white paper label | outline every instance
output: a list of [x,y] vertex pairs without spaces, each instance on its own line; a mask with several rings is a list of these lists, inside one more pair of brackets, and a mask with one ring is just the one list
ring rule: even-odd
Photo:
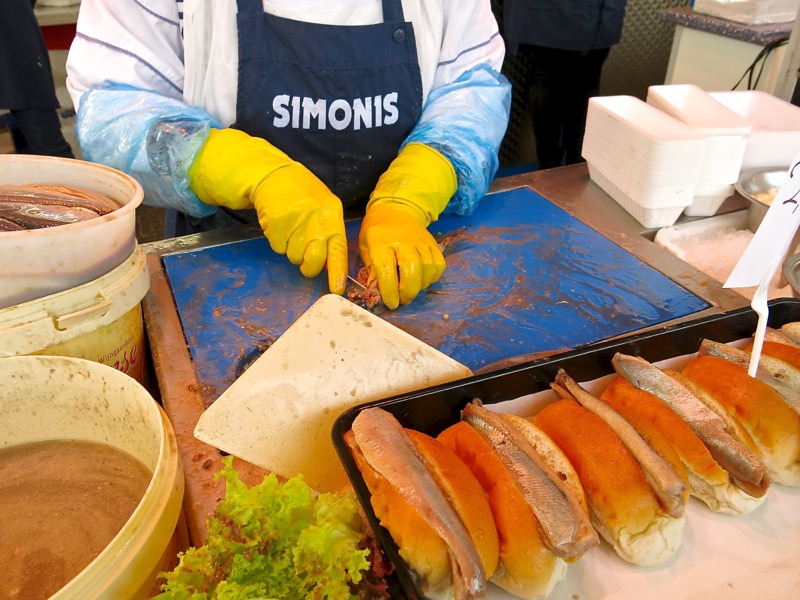
[[787,172],[787,176],[779,188],[775,197],[758,229],[724,284],[724,288],[742,288],[758,286],[764,278],[771,278],[785,255],[796,231],[800,225],[800,153],[798,153]]

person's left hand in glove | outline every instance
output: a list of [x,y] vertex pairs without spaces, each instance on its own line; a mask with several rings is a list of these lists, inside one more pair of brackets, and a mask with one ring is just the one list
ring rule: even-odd
[[359,235],[359,253],[368,272],[370,281],[377,280],[383,302],[390,309],[409,304],[419,293],[440,278],[446,267],[446,262],[437,242],[427,229],[428,225],[439,216],[456,191],[457,179],[452,165],[442,154],[425,144],[412,142],[403,149],[379,180],[369,200]]

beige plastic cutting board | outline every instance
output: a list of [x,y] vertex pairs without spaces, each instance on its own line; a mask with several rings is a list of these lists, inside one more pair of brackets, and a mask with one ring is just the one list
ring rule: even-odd
[[309,485],[319,492],[339,491],[349,482],[331,441],[331,429],[336,418],[346,409],[359,404],[463,378],[472,374],[468,368],[339,295],[325,295],[315,303],[204,412],[195,429],[195,438],[284,477],[302,474]]

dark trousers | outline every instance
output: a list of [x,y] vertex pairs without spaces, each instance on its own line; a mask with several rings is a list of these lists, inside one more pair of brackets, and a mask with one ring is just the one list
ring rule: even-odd
[[12,117],[11,132],[15,147],[18,153],[74,158],[71,147],[64,137],[62,132],[57,110],[52,109],[29,108],[17,110],[13,108],[10,112]]
[[519,50],[521,57],[528,66],[528,81],[530,93],[530,104],[539,166],[543,169],[582,162],[581,153],[589,97],[598,95],[602,67],[611,49],[603,49],[586,52],[554,49],[522,44]]

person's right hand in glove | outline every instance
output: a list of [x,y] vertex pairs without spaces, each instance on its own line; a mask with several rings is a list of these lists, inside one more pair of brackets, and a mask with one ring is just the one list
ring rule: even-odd
[[298,266],[305,277],[315,277],[327,266],[329,290],[335,294],[343,294],[345,290],[348,264],[346,235],[341,201],[310,171],[268,142],[234,129],[211,130],[209,138],[196,157],[189,172],[191,188],[201,201],[235,210],[256,208],[260,225],[274,252],[286,255],[291,263]]

